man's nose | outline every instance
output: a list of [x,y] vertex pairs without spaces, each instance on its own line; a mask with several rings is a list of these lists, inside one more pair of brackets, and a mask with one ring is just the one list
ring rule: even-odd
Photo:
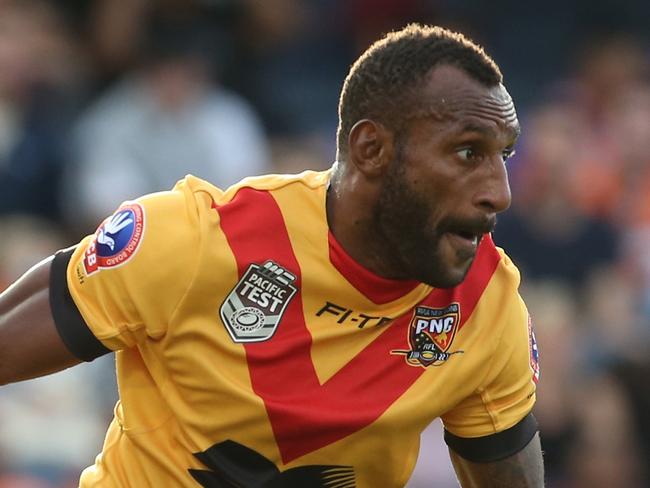
[[480,177],[479,188],[475,196],[474,204],[489,213],[499,213],[509,208],[511,201],[511,193],[508,178],[507,170],[502,157],[493,157],[486,166],[486,172]]

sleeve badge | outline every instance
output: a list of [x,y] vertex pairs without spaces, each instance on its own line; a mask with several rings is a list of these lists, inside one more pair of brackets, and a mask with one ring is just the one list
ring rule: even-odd
[[84,254],[83,263],[87,276],[99,270],[116,267],[125,263],[137,252],[144,233],[144,209],[139,203],[129,203],[121,207],[100,225]]

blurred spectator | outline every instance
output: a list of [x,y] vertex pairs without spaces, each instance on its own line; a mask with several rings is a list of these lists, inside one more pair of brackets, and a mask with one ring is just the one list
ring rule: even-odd
[[53,488],[52,484],[35,476],[20,474],[0,474],[0,488]]
[[0,450],[7,466],[7,471],[31,473],[44,479],[60,483],[72,477],[77,481],[81,470],[92,464],[95,456],[100,450],[111,415],[110,405],[116,401],[116,390],[109,373],[113,365],[112,357],[107,357],[82,368],[73,368],[58,374],[23,383],[3,387],[0,391]]
[[640,362],[647,361],[647,353],[650,342],[650,330],[647,319],[643,314],[642,299],[634,283],[629,280],[628,276],[612,265],[594,274],[584,290],[585,300],[585,308],[583,322],[589,334],[583,340],[583,349],[587,354],[585,366],[590,366],[593,370],[588,372],[607,370],[622,362],[635,361]]
[[[585,363],[583,370],[608,377],[610,381],[616,381],[617,394],[623,396],[631,432],[631,442],[636,443],[634,452],[646,453],[640,459],[650,459],[650,425],[647,414],[650,409],[650,389],[647,385],[647,375],[650,371],[650,360],[647,353],[650,348],[650,329],[647,311],[644,307],[644,296],[637,284],[625,270],[613,268],[596,275],[586,290],[586,303],[585,324],[589,332],[585,340]],[[650,477],[648,466],[643,465],[638,469],[647,481]]]
[[572,96],[576,98],[591,122],[590,126],[605,129],[602,125],[605,114],[616,96],[623,93],[631,86],[646,79],[649,73],[647,56],[640,41],[633,34],[622,32],[588,36],[576,50],[572,83],[574,84]]
[[[229,29],[241,9],[239,0],[222,0],[216,1],[194,0],[133,0],[126,4],[118,0],[58,0],[57,2],[75,29],[85,52],[87,71],[87,90],[90,97],[99,93],[120,79],[124,74],[137,68],[142,62],[142,45],[147,42],[147,26],[153,17],[181,20],[199,18],[211,22],[220,29]],[[220,42],[222,51],[226,46],[232,50],[232,40],[225,43]]]
[[634,296],[624,278],[611,269],[594,275],[590,280],[587,295],[583,301],[571,288],[557,282],[528,282],[523,290],[534,324],[541,353],[542,374],[538,388],[538,401],[534,409],[541,426],[547,480],[550,487],[568,488],[621,486],[638,487],[645,486],[641,447],[646,439],[648,396],[639,379],[640,369],[632,367],[631,359],[646,351],[649,343],[643,340],[644,334],[638,328],[639,310],[633,304]]
[[171,21],[166,20],[153,24],[146,50],[146,61],[142,68],[130,73],[89,108],[81,117],[76,128],[73,150],[73,163],[67,179],[66,208],[70,222],[79,223],[97,222],[115,208],[121,201],[152,192],[170,189],[176,181],[189,172],[224,188],[243,177],[268,172],[269,164],[266,143],[262,128],[252,108],[240,97],[211,82],[211,64],[216,32],[198,19]]
[[[117,396],[114,382],[112,356],[107,356],[87,367],[70,369],[59,374],[28,382],[6,386],[0,389],[0,487],[51,488],[67,488],[71,476],[77,482],[80,471],[92,462],[95,454],[99,451]],[[0,242],[0,291],[32,265],[66,245],[62,235],[52,223],[30,217],[14,217],[0,220],[2,235]]]
[[[646,486],[650,485],[650,466],[642,461],[650,459],[650,418],[648,414],[650,410],[650,388],[648,388],[648,379],[650,375],[650,361],[646,359],[642,361],[631,361],[621,362],[612,368],[612,376],[621,386],[626,393],[634,424],[632,429],[635,433],[639,446],[638,457],[641,461],[641,471],[642,479],[646,481]],[[650,341],[644,341],[646,352],[650,345]]]
[[577,286],[582,285],[593,270],[610,262],[617,256],[618,238],[612,227],[606,222],[582,212],[576,201],[576,182],[570,175],[579,174],[589,185],[590,172],[578,173],[575,167],[585,151],[586,131],[585,121],[580,112],[567,105],[555,104],[541,106],[525,120],[527,135],[522,142],[521,154],[512,173],[513,194],[515,203],[510,211],[500,217],[495,234],[497,244],[502,245],[520,268],[527,279],[548,278],[560,279]]
[[273,171],[277,173],[286,174],[298,173],[304,171],[305,169],[324,170],[330,167],[334,158],[334,153],[330,144],[317,135],[312,136],[283,138],[277,137],[271,141],[271,151],[273,163]]
[[616,204],[612,206],[612,218],[618,223],[632,229],[650,226],[650,155],[647,150],[650,139],[650,84],[626,85],[611,102],[605,119],[607,132],[619,163],[618,173],[610,176],[618,181],[620,190]]
[[650,84],[646,83],[629,85],[612,99],[605,117],[607,132],[616,156],[615,170],[608,175],[610,180],[616,182],[619,190],[614,196],[615,200],[609,210],[610,219],[619,226],[623,244],[622,249],[622,262],[630,273],[634,275],[636,281],[635,285],[644,296],[646,311],[650,313],[650,249],[650,239],[650,154],[648,150],[650,145]]
[[581,406],[580,411],[578,433],[575,446],[569,458],[570,474],[566,486],[572,488],[609,488],[613,487],[642,488],[648,486],[641,477],[641,461],[635,434],[630,416],[630,407],[620,386],[611,375],[601,375],[582,385],[576,403]]
[[[84,12],[84,32],[80,33],[87,41],[86,51],[89,56],[88,61],[91,65],[90,73],[91,77],[89,89],[91,93],[101,90],[119,79],[124,72],[134,69],[138,62],[139,47],[142,43],[142,38],[147,16],[150,12],[153,2],[149,0],[131,0],[127,9],[122,3],[111,0],[95,0],[87,3]],[[81,6],[76,2],[73,9],[79,11]]]
[[56,250],[66,246],[63,236],[59,229],[51,222],[31,216],[23,215],[11,215],[13,216],[0,218],[0,227],[2,238],[0,242],[0,292],[39,260],[46,257]]
[[341,9],[347,24],[346,28],[349,33],[356,55],[360,54],[371,44],[385,33],[415,21],[429,23],[434,19],[437,8],[435,2],[423,0],[346,0],[341,2]]
[[576,294],[567,285],[557,281],[538,281],[526,280],[522,292],[531,315],[539,349],[541,373],[538,388],[538,399],[534,412],[540,424],[542,445],[545,456],[546,478],[550,486],[562,486],[561,482],[567,479],[569,464],[568,457],[575,447],[575,436],[577,432],[580,408],[576,401],[575,387],[582,382],[582,374],[578,366],[580,357],[580,341],[577,328],[580,318],[580,310]]
[[239,26],[237,65],[230,70],[229,83],[237,85],[259,110],[272,136],[299,136],[320,135],[330,141],[334,141],[337,122],[338,94],[353,55],[349,45],[340,11],[339,2],[312,0],[308,2],[296,0],[272,0],[261,2],[254,0],[244,0],[243,4],[245,8]]
[[62,19],[48,2],[37,0],[5,0],[0,3],[0,214],[29,213],[55,219],[59,217],[58,198],[59,182],[63,166],[62,142],[73,108],[71,89],[76,81],[77,64],[76,49],[71,44]]
[[584,137],[578,140],[580,154],[568,176],[574,189],[575,203],[584,212],[592,216],[608,218],[612,224],[624,228],[630,223],[647,217],[650,213],[647,195],[649,187],[647,145],[650,132],[650,88],[647,84],[650,67],[640,43],[629,36],[615,36],[597,40],[589,45],[578,62],[577,73],[564,84],[568,89],[566,96],[583,117]]

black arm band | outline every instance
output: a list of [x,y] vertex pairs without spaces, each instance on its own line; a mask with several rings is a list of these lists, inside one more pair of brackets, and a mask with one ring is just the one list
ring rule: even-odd
[[483,437],[471,438],[465,438],[459,437],[445,430],[444,439],[449,448],[462,457],[470,461],[479,463],[499,461],[515,454],[526,447],[538,430],[538,425],[534,415],[530,413],[518,423],[505,431]]
[[68,288],[66,276],[67,267],[75,248],[70,248],[56,253],[50,267],[50,279],[49,298],[52,315],[58,332],[63,342],[70,352],[80,360],[89,362],[112,351],[104,346],[92,333],[85,322],[71,296]]

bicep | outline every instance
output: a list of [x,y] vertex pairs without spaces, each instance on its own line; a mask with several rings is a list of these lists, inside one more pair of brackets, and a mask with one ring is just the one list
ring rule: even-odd
[[542,453],[539,435],[535,434],[525,447],[516,453],[501,460],[489,462],[472,462],[462,457],[450,448],[450,456],[462,488],[540,488],[544,486]]
[[80,362],[68,349],[63,342],[55,325],[50,305],[50,271],[52,258],[48,258],[33,267],[8,289],[0,295],[0,385],[28,379],[52,373],[74,365]]

